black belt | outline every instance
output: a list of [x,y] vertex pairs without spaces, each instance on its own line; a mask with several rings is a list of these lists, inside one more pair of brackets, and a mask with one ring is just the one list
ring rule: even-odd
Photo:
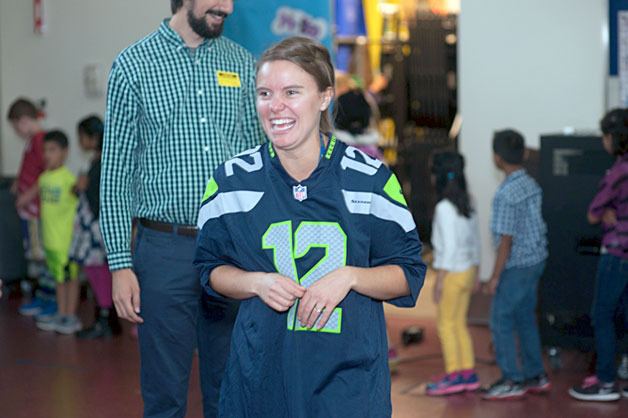
[[147,228],[162,232],[169,233],[173,233],[184,236],[196,237],[198,232],[198,228],[194,226],[173,224],[167,223],[151,220],[144,218],[140,218],[139,221],[141,225]]

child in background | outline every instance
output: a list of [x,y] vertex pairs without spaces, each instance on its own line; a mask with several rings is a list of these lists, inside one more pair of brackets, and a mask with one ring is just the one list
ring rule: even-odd
[[54,293],[54,282],[36,267],[44,260],[40,243],[39,220],[40,207],[38,198],[28,200],[27,196],[37,194],[37,180],[45,168],[43,153],[43,138],[45,134],[40,121],[40,112],[32,102],[24,98],[18,98],[9,107],[7,117],[17,136],[26,142],[17,179],[10,190],[16,195],[16,206],[22,225],[25,256],[29,266],[29,276],[38,277],[38,287],[36,295],[32,300],[20,306],[19,311],[22,315],[32,316],[37,315],[50,316],[57,312]]
[[[592,312],[597,356],[595,375],[586,378],[582,384],[571,388],[568,394],[577,399],[587,401],[614,401],[621,397],[616,380],[616,337],[614,323],[616,311],[622,302],[622,298],[628,290],[628,109],[614,109],[605,115],[600,124],[603,135],[602,140],[605,151],[616,157],[616,161],[603,178],[598,191],[589,207],[588,219],[591,224],[601,223],[604,231],[603,236],[601,254],[598,265],[594,300]],[[623,390],[624,396],[628,397],[628,388]]]
[[480,385],[475,369],[473,344],[468,330],[466,318],[472,291],[479,286],[478,276],[480,256],[479,229],[476,212],[472,207],[464,173],[464,157],[458,153],[446,151],[435,154],[432,159],[432,181],[435,187],[439,201],[436,205],[432,229],[433,267],[436,271],[436,281],[433,295],[434,301],[438,306],[437,326],[443,352],[446,374],[441,380],[429,383],[426,388],[426,394],[437,396],[477,390]]
[[[68,138],[62,131],[50,131],[44,137],[44,159],[47,167],[38,180],[41,211],[42,239],[46,263],[49,273],[56,281],[56,296],[58,308],[57,314],[50,318],[37,320],[37,327],[42,330],[59,332],[65,334],[72,334],[81,328],[80,322],[76,315],[79,291],[78,272],[78,266],[69,260],[69,251],[72,238],[73,224],[78,198],[71,192],[77,179],[64,165],[68,152]],[[27,199],[32,200],[37,197],[37,190],[28,193]]]
[[74,228],[74,235],[70,252],[72,260],[77,262],[82,268],[88,279],[95,297],[96,305],[95,320],[91,327],[81,330],[76,334],[78,338],[90,339],[113,336],[121,333],[121,328],[112,302],[112,278],[106,260],[105,250],[98,223],[100,203],[100,185],[101,157],[104,127],[101,119],[97,116],[91,115],[80,121],[77,127],[79,142],[82,149],[94,153],[87,175],[80,176],[74,190],[79,197],[79,203]]
[[335,101],[336,111],[334,123],[336,129],[334,133],[337,138],[347,144],[361,150],[371,157],[383,160],[383,155],[378,146],[380,137],[377,127],[377,122],[379,113],[376,103],[369,103],[367,94],[362,90],[355,79],[348,74],[339,72],[336,75],[336,97]]
[[524,159],[525,149],[523,135],[513,130],[504,130],[495,133],[493,139],[493,158],[496,166],[507,175],[497,190],[493,202],[491,229],[497,250],[496,258],[491,278],[487,285],[487,291],[494,295],[491,310],[490,324],[497,362],[503,376],[485,390],[484,399],[490,400],[522,398],[527,393],[544,393],[549,391],[551,386],[543,366],[539,333],[535,313],[539,280],[544,270],[547,256],[547,229],[541,213],[542,191],[536,182],[527,174],[522,165]]

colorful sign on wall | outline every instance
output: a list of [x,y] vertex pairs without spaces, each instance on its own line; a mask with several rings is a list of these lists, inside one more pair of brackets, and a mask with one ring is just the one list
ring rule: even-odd
[[323,0],[292,0],[288,2],[284,0],[238,0],[235,4],[234,13],[226,20],[224,32],[226,36],[244,46],[257,57],[269,46],[284,38],[297,35],[310,37],[318,40],[331,50],[332,44],[332,21],[331,2]]

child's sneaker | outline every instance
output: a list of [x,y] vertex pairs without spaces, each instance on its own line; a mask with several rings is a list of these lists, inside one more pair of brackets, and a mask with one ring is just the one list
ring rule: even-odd
[[35,316],[36,321],[47,321],[56,315],[57,311],[57,303],[54,301],[44,301],[40,313]]
[[62,319],[61,315],[56,314],[54,315],[37,321],[36,324],[37,328],[43,331],[55,331],[58,325]]
[[478,377],[476,373],[472,371],[473,372],[466,372],[468,373],[462,372],[461,374],[465,388],[466,391],[475,391],[479,389],[480,387],[480,382]]
[[525,382],[525,388],[527,392],[537,394],[544,394],[549,392],[551,388],[551,383],[549,380],[547,375],[544,373],[533,378],[529,379]]
[[17,311],[22,315],[27,316],[35,316],[41,313],[42,309],[44,305],[44,300],[40,299],[42,298],[34,297],[30,302],[22,304]]
[[440,396],[461,393],[465,391],[466,389],[465,383],[460,373],[449,373],[451,374],[446,374],[443,378],[435,382],[428,383],[426,389],[426,394],[430,396]]
[[484,395],[481,397],[486,400],[512,400],[521,399],[526,395],[526,390],[523,384],[502,378],[500,379],[484,390]]
[[569,395],[576,399],[586,401],[615,401],[620,399],[620,395],[617,384],[615,382],[611,383],[603,383],[595,376],[588,376],[580,386],[575,386],[569,389]]
[[56,323],[55,331],[61,334],[68,335],[73,334],[81,329],[82,325],[79,319],[74,315],[69,316],[63,316],[60,321]]

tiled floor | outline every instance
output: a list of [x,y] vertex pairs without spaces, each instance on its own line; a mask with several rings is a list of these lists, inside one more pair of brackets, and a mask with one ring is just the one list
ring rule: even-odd
[[[84,418],[141,417],[141,398],[139,390],[137,342],[130,335],[128,327],[124,336],[108,341],[78,341],[74,338],[37,331],[32,320],[19,316],[16,312],[19,300],[15,298],[0,300],[0,418]],[[392,380],[392,399],[395,418],[426,417],[506,417],[510,418],[551,417],[587,418],[592,417],[616,418],[628,416],[628,399],[608,404],[581,403],[570,399],[566,392],[567,388],[581,379],[587,366],[587,356],[576,353],[568,353],[563,356],[563,370],[551,373],[554,390],[546,397],[531,396],[527,400],[512,402],[489,402],[480,400],[476,394],[469,394],[437,399],[407,392],[443,370],[438,341],[429,309],[424,309],[421,315],[402,315],[395,311],[388,311],[389,328],[392,340],[398,346],[402,361]],[[478,361],[478,371],[483,381],[490,381],[497,377],[498,372],[488,353],[489,333],[485,327],[472,327]],[[419,344],[403,348],[399,342],[402,329],[408,325],[419,325],[425,329],[425,340]],[[194,371],[190,384],[188,417],[201,417],[201,410],[198,373]]]

